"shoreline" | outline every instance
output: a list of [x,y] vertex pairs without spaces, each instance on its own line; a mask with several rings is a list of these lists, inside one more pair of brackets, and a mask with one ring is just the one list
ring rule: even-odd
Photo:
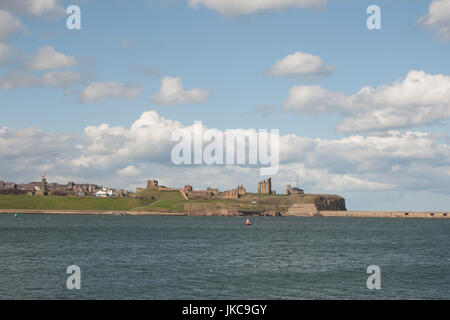
[[186,213],[180,213],[158,212],[151,212],[133,211],[129,211],[97,210],[57,210],[35,209],[0,209],[0,214],[44,214],[67,215],[151,215],[158,216],[156,215],[175,216],[186,216]]
[[[70,215],[123,215],[146,216],[248,216],[244,214],[236,215],[238,214],[230,212],[224,213],[202,213],[180,212],[158,212],[136,211],[123,211],[101,210],[57,210],[35,209],[0,209],[0,214],[47,214]],[[427,212],[397,211],[343,211],[321,210],[314,213],[308,214],[281,214],[280,217],[341,217],[386,218],[412,218],[450,219],[450,212],[435,212],[431,211]],[[253,216],[264,216],[260,214],[253,214]]]

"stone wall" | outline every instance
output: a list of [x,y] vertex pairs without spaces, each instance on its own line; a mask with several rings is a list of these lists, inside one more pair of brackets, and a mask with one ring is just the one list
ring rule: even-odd
[[318,212],[318,216],[331,217],[367,217],[402,218],[450,218],[450,213],[446,212],[424,212],[390,211],[342,211],[324,210]]
[[286,188],[286,195],[295,194],[304,194],[304,190],[301,189],[296,187],[292,187],[291,185],[287,185]]
[[318,213],[318,211],[316,205],[311,203],[312,204],[296,204],[292,205],[284,215],[303,216],[312,216]]

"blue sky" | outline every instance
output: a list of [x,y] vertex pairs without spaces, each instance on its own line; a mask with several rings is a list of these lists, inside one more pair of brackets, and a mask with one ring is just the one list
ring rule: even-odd
[[[207,127],[221,130],[239,128],[278,128],[282,136],[289,134],[312,141],[333,142],[330,153],[353,135],[359,136],[366,142],[375,137],[382,139],[380,143],[391,144],[388,130],[396,130],[401,136],[411,132],[427,133],[429,141],[415,140],[411,144],[406,135],[397,142],[414,149],[414,142],[421,146],[430,142],[432,157],[424,159],[401,152],[374,156],[373,160],[348,160],[315,166],[315,153],[306,159],[299,156],[295,167],[280,173],[278,189],[282,192],[285,182],[294,182],[297,174],[307,175],[300,168],[319,171],[314,177],[304,179],[306,191],[329,192],[323,185],[335,181],[336,193],[342,194],[358,209],[411,209],[448,210],[450,184],[431,175],[427,179],[422,173],[437,168],[436,176],[443,178],[450,177],[450,163],[445,159],[449,149],[449,116],[450,102],[445,81],[450,74],[450,47],[448,35],[438,31],[440,26],[450,25],[448,15],[437,16],[438,24],[417,22],[427,14],[437,14],[431,8],[432,1],[344,1],[330,0],[319,10],[310,10],[306,4],[231,15],[213,5],[222,1],[202,0],[197,8],[185,1],[54,1],[45,10],[33,12],[19,2],[6,1],[0,7],[22,23],[27,32],[17,31],[2,40],[16,51],[0,68],[0,77],[12,72],[24,74],[31,73],[22,66],[41,48],[49,46],[60,53],[77,59],[76,66],[62,68],[82,75],[80,80],[62,88],[49,85],[31,86],[0,89],[0,125],[17,134],[24,128],[36,127],[53,136],[67,135],[81,140],[86,127],[106,125],[128,129],[143,113],[153,110],[163,119],[169,119],[187,126],[200,119]],[[390,123],[386,128],[336,129],[343,119],[348,118],[347,125],[358,119],[348,114],[348,108],[360,108],[338,104],[329,106],[326,112],[318,112],[321,97],[315,97],[309,106],[296,101],[292,107],[285,107],[292,88],[318,86],[327,91],[349,97],[356,94],[364,87],[389,87],[404,80],[411,70],[424,71],[424,85],[436,86],[433,75],[444,75],[439,102],[422,102],[443,116],[413,119],[413,114],[422,106],[409,102],[404,106],[412,120],[402,124]],[[152,164],[154,159],[144,160],[129,156],[129,164],[124,158],[104,170],[93,170],[93,177],[107,184],[132,188],[151,176],[161,177]],[[323,65],[335,67],[335,71],[328,75],[292,76],[269,75],[267,70],[277,62],[297,51],[321,58]],[[159,92],[164,77],[179,78],[186,91],[195,88],[209,91],[209,96],[205,101],[180,103],[176,105],[155,104],[151,98]],[[91,84],[112,81],[141,88],[138,94],[125,98],[111,96],[83,102],[79,95]],[[0,169],[0,180],[26,180],[31,171],[22,172],[15,166],[13,156],[3,151],[4,161]],[[65,25],[66,15],[60,10],[73,3],[80,5],[82,30],[68,30]],[[366,7],[375,3],[381,7],[381,30],[369,30],[366,26]],[[129,165],[141,173],[130,183],[106,178]],[[239,184],[240,173],[224,171],[219,173],[228,178],[231,186],[219,184],[222,189]],[[87,179],[77,170],[65,174],[63,169],[52,178],[62,180],[70,178]],[[384,94],[367,98],[364,114],[372,115],[370,109]],[[409,168],[393,182],[386,168]],[[187,168],[171,168],[170,164],[162,162],[165,172],[186,173]],[[361,190],[347,186],[351,182],[340,183],[350,177],[361,181]],[[30,168],[52,167],[47,160],[36,160]],[[250,191],[259,178],[253,174],[248,183]],[[374,162],[382,167],[366,169],[364,164]],[[193,184],[203,188],[201,173]],[[381,205],[379,199],[388,199],[394,193],[394,198]],[[176,177],[167,177],[166,184],[174,183]],[[267,115],[256,111],[266,105]],[[44,75],[48,70],[35,71],[34,75]],[[372,146],[358,146],[360,153]],[[423,187],[412,187],[411,183],[420,183]],[[435,0],[444,6],[448,0]],[[419,201],[417,195],[425,195],[425,199]],[[399,89],[400,94],[408,96],[406,91]],[[58,157],[59,146],[52,156]],[[6,143],[13,138],[4,136]]]

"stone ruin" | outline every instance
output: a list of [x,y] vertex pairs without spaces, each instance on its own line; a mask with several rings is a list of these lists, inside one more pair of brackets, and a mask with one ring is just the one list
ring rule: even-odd
[[146,189],[158,189],[158,180],[148,180],[147,183]]
[[246,189],[242,186],[244,185],[240,185],[235,189],[230,190],[222,192],[222,198],[227,199],[236,199],[246,195]]
[[297,187],[292,187],[291,185],[287,185],[286,188],[286,195],[297,194],[304,194],[304,190]]
[[258,183],[258,194],[272,194],[276,193],[272,190],[272,187],[271,178],[268,178],[268,179]]

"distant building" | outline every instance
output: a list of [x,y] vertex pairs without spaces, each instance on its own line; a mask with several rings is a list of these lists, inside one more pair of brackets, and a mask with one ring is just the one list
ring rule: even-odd
[[286,188],[286,193],[287,195],[294,194],[304,194],[304,190],[301,189],[297,187],[292,187],[291,185],[287,185]]
[[136,188],[136,193],[138,193],[142,192],[146,190],[150,190],[169,191],[179,191],[183,189],[175,188],[169,188],[165,186],[159,185],[158,180],[147,180],[147,184],[145,189],[143,188]]
[[224,191],[222,197],[225,198],[231,199],[235,198],[239,198],[246,195],[246,189],[242,186],[244,185],[239,185],[236,189],[228,190],[229,191]]
[[217,196],[219,195],[219,189],[217,188],[213,188],[209,187],[208,186],[207,191],[211,193],[212,195]]
[[114,190],[110,189],[103,188],[103,189],[96,192],[95,195],[97,197],[105,198],[109,197],[113,197],[114,195]]
[[272,190],[271,178],[268,178],[268,179],[258,183],[258,194],[274,194],[274,192]]
[[303,190],[299,188],[299,178],[297,175],[297,182],[296,187],[292,187],[291,185],[287,185],[286,188],[286,195],[295,194],[304,194],[304,190]]
[[49,192],[48,191],[48,187],[45,175],[43,175],[42,178],[40,187],[35,187],[36,190],[37,188],[37,192],[35,194],[39,196],[48,196]]
[[147,187],[145,188],[150,189],[158,189],[158,180],[148,180],[147,183]]

